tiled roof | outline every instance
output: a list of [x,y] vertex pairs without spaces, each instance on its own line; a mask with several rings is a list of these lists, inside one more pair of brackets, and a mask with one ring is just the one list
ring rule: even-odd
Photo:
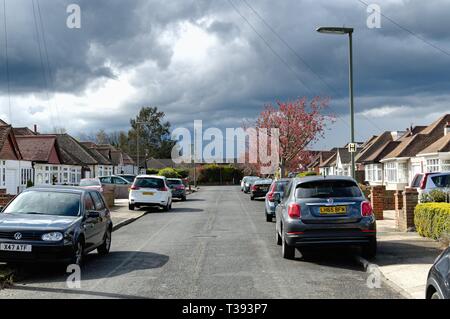
[[393,137],[391,132],[387,131],[379,136],[370,139],[365,145],[359,153],[356,158],[356,163],[368,163],[373,162],[377,158],[376,154],[378,154],[386,148],[389,144],[389,143],[393,141]]
[[26,127],[22,127],[24,128],[13,128],[14,134],[17,136],[23,136],[38,135],[35,132],[28,128]]
[[320,166],[321,167],[326,167],[335,166],[337,157],[337,152],[338,151],[334,152],[332,156],[323,162]]
[[[70,165],[82,165],[80,166],[89,165],[97,165],[97,160],[75,139],[67,134],[61,134],[57,136],[58,144],[60,149],[63,162]],[[75,164],[69,164],[73,162]]]
[[36,135],[34,136],[17,136],[16,138],[19,148],[24,160],[39,162],[47,162],[49,161],[52,150],[56,145],[56,135]]
[[440,139],[435,142],[428,147],[421,151],[420,154],[429,154],[441,152],[450,152],[450,133],[448,133]]
[[450,122],[450,114],[447,114],[442,117],[429,126],[424,129],[415,129],[416,132],[420,130],[420,133],[414,134],[414,131],[408,133],[400,139],[401,143],[382,159],[409,157],[413,157],[415,156],[444,136],[444,128],[447,123]]

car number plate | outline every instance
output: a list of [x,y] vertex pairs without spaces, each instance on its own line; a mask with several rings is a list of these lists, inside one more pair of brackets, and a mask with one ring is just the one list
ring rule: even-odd
[[143,192],[143,195],[149,196],[153,196],[154,194],[154,192]]
[[330,215],[341,214],[345,214],[347,213],[347,209],[346,206],[328,206],[324,207],[320,207],[320,214],[323,215]]
[[4,251],[21,252],[30,252],[32,251],[32,247],[31,245],[15,244],[0,244],[0,251]]

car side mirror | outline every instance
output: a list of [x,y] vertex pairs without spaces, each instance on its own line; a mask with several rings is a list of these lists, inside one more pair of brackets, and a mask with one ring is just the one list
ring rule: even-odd
[[98,218],[100,217],[100,213],[96,211],[88,211],[87,213],[87,217],[90,218]]
[[279,193],[274,193],[274,202],[279,203],[281,202],[281,194]]

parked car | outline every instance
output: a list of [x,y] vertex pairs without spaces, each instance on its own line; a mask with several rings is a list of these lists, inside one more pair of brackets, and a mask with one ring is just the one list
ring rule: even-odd
[[243,192],[245,193],[249,193],[251,188],[251,187],[256,180],[261,179],[258,177],[251,176],[246,178],[243,187]]
[[129,197],[129,209],[134,210],[135,208],[156,206],[163,208],[164,211],[169,211],[172,206],[172,193],[166,182],[166,178],[162,176],[146,175],[138,175],[136,178],[130,190]]
[[416,188],[419,194],[419,200],[423,194],[427,194],[435,189],[439,189],[445,191],[450,190],[450,172],[446,172],[440,173],[437,172],[433,173],[424,173],[416,174],[411,184],[411,188]]
[[377,251],[376,230],[376,222],[370,202],[366,200],[356,181],[350,177],[336,176],[312,177],[295,178],[290,181],[282,197],[278,192],[274,194],[275,201],[279,204],[276,208],[276,232],[277,244],[282,245],[282,257],[289,259],[295,259],[295,248],[301,249],[325,245],[357,245],[362,247],[363,255],[368,258],[374,257]]
[[102,194],[104,190],[101,181],[97,178],[88,178],[86,179],[82,179],[80,182],[80,187],[98,191]]
[[131,183],[126,179],[122,177],[113,175],[109,176],[99,177],[100,182],[101,181],[102,185],[109,186],[114,186],[114,189],[115,199],[127,199],[129,194],[129,190],[132,184],[132,181]]
[[130,174],[117,174],[116,176],[120,177],[126,180],[131,184],[133,183],[135,178],[136,178],[136,175]]
[[111,245],[112,222],[110,217],[110,213],[99,191],[74,187],[49,186],[47,187],[36,187],[25,190],[6,206],[0,215],[0,262],[62,262],[66,264],[74,264],[81,265],[85,255],[96,249],[102,256],[109,252]]
[[172,192],[172,197],[181,199],[182,201],[186,201],[186,188],[184,184],[182,179],[170,178],[169,177],[166,181],[168,185]]
[[250,199],[253,200],[256,198],[261,198],[266,196],[272,183],[272,179],[257,179],[252,185],[250,189]]
[[290,179],[279,179],[281,180],[273,181],[270,187],[268,192],[265,197],[265,209],[266,221],[268,222],[272,222],[272,221],[275,216],[275,211],[277,204],[274,197],[275,193],[279,193],[282,198],[283,196],[284,190],[288,183],[289,183]]
[[254,176],[245,176],[241,181],[241,191],[245,192],[244,191],[245,189],[245,185],[249,179],[258,179],[258,177]]
[[429,272],[428,277],[426,291],[426,299],[450,299],[450,247],[448,247],[436,260]]

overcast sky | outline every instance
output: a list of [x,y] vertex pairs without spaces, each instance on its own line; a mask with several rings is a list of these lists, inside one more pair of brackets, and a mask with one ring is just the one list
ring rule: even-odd
[[[239,127],[244,119],[254,119],[266,103],[306,96],[322,95],[331,97],[328,113],[337,114],[338,120],[329,127],[325,138],[313,148],[329,148],[346,144],[349,136],[348,91],[348,43],[346,37],[317,34],[314,29],[321,25],[351,26],[355,27],[354,44],[356,135],[360,142],[384,130],[402,130],[412,124],[428,124],[446,112],[450,112],[450,0],[378,0],[382,13],[394,22],[382,17],[380,29],[369,29],[366,24],[367,17],[366,6],[358,0],[246,0],[250,7],[242,0],[38,0],[34,0],[35,11],[31,0],[6,0],[7,29],[10,93],[8,97],[3,10],[3,0],[0,0],[0,118],[17,126],[38,125],[43,132],[55,126],[62,127],[75,136],[102,128],[108,131],[129,129],[129,121],[141,106],[157,106],[165,112],[173,127],[192,127],[194,119],[203,120],[205,127]],[[77,3],[81,9],[81,29],[67,29],[67,5]]]

